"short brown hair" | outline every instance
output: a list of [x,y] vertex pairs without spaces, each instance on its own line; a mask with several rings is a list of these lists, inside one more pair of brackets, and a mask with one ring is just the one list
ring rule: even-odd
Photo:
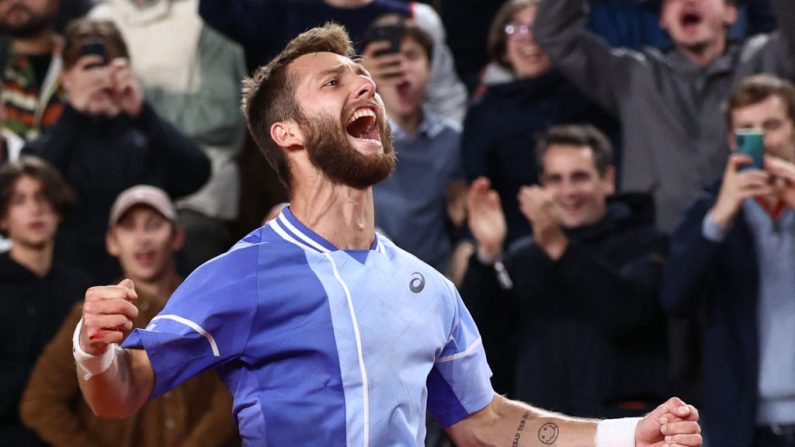
[[114,23],[108,20],[78,19],[69,22],[64,32],[64,46],[62,56],[63,58],[64,68],[68,69],[75,65],[82,56],[81,49],[84,43],[88,40],[98,40],[102,41],[106,49],[108,60],[120,57],[125,58],[129,58],[129,54],[127,46],[120,32]]
[[787,105],[789,119],[795,124],[795,87],[791,82],[770,74],[758,74],[744,78],[740,84],[735,88],[724,107],[725,119],[729,129],[733,128],[733,119],[732,114],[734,110],[757,104],[764,101],[771,96],[779,96]]
[[593,153],[595,167],[600,176],[604,175],[613,162],[613,151],[611,143],[604,133],[595,127],[589,124],[566,124],[551,127],[544,135],[539,138],[536,148],[536,153],[538,168],[543,171],[543,157],[552,145],[564,145],[589,147]]
[[514,15],[518,12],[526,8],[536,6],[540,3],[540,0],[509,0],[502,5],[496,13],[492,21],[487,38],[487,54],[491,60],[505,66],[504,56],[507,50],[507,37],[505,33],[505,27],[512,22]]
[[7,215],[16,184],[21,177],[28,176],[37,180],[41,183],[44,196],[56,212],[62,219],[67,217],[74,202],[74,194],[71,188],[63,179],[61,175],[56,169],[40,158],[29,156],[24,156],[16,161],[12,161],[0,166],[0,217],[5,218]]
[[251,135],[269,163],[276,172],[281,182],[290,190],[290,175],[286,159],[281,149],[270,136],[270,129],[273,123],[289,120],[300,120],[301,110],[295,100],[294,92],[297,80],[288,75],[288,67],[293,61],[306,54],[328,52],[351,58],[356,56],[350,39],[344,27],[330,22],[323,26],[311,29],[301,34],[288,43],[284,50],[266,65],[257,69],[253,76],[243,79],[242,109]]

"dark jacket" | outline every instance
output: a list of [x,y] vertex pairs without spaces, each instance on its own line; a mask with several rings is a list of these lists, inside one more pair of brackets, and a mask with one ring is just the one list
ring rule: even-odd
[[47,276],[41,278],[10,258],[7,252],[0,255],[0,445],[20,447],[39,446],[40,442],[34,434],[23,427],[18,418],[20,397],[29,375],[40,353],[61,325],[73,304],[82,299],[87,288],[91,285],[88,277],[77,269],[54,262]]
[[484,265],[473,256],[461,292],[481,331],[487,355],[494,372],[495,390],[542,407],[574,415],[605,417],[632,414],[630,407],[641,413],[656,405],[667,396],[666,373],[665,320],[658,303],[658,291],[666,240],[640,211],[633,210],[625,200],[614,200],[610,205],[606,217],[594,225],[565,231],[570,243],[567,250],[556,263],[529,237],[518,240],[507,253],[504,262],[513,282],[513,290],[505,291],[499,287],[493,267]]
[[80,266],[99,283],[106,283],[120,275],[118,264],[106,251],[105,238],[110,210],[118,194],[130,187],[140,184],[149,184],[163,188],[173,199],[191,194],[205,184],[210,174],[210,161],[201,149],[169,124],[159,118],[149,105],[145,104],[139,116],[134,118],[124,114],[111,118],[88,116],[67,105],[62,117],[48,134],[27,146],[23,152],[39,156],[53,164],[76,191],[77,199],[72,215],[60,228],[56,256],[66,262]]
[[535,147],[538,137],[552,125],[566,123],[593,123],[609,134],[617,134],[617,125],[606,113],[585,97],[580,90],[554,70],[536,78],[519,80],[489,86],[485,94],[470,107],[464,125],[461,145],[465,175],[470,182],[480,176],[488,177],[500,197],[508,225],[507,244],[531,232],[529,223],[519,210],[517,196],[520,186],[538,184],[538,167],[536,162]]
[[683,315],[693,315],[705,310],[704,347],[704,424],[711,444],[723,447],[746,447],[752,445],[758,397],[759,356],[757,319],[759,274],[753,239],[743,212],[739,213],[722,244],[703,238],[702,227],[704,218],[717,199],[718,186],[713,186],[691,205],[673,234],[661,295],[662,304],[666,310]]

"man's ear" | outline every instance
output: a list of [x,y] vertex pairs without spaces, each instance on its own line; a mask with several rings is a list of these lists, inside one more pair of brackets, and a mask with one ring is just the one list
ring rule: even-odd
[[726,11],[724,15],[724,22],[727,27],[730,27],[736,23],[739,17],[739,12],[737,6],[733,4],[728,5]]
[[611,165],[607,167],[603,176],[603,180],[606,186],[607,195],[615,194],[616,190],[616,171],[614,166]]
[[119,250],[117,242],[112,229],[110,229],[106,232],[105,239],[106,245],[106,249],[109,254],[114,257],[119,257]]
[[294,148],[297,146],[302,147],[304,146],[304,138],[298,125],[295,121],[289,120],[291,121],[282,121],[273,123],[270,130],[271,137],[277,145],[285,149]]
[[171,245],[172,251],[176,253],[183,248],[185,239],[185,234],[184,230],[182,226],[178,225],[174,227],[172,238],[171,241]]

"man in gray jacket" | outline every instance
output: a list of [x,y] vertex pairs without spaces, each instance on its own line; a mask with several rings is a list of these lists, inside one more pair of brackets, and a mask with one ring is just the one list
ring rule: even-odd
[[[721,173],[728,153],[725,124],[719,107],[735,85],[749,74],[768,72],[789,79],[795,78],[795,27],[786,24],[775,33],[752,37],[739,44],[727,40],[727,28],[737,20],[737,0],[663,0],[661,23],[671,36],[675,47],[665,54],[653,48],[639,52],[621,48],[613,49],[583,27],[588,13],[585,0],[557,0],[541,2],[534,30],[535,38],[561,71],[596,101],[619,117],[622,123],[624,146],[621,179],[622,189],[654,193],[658,226],[665,231],[671,230],[685,208],[706,184]],[[795,23],[795,2],[788,0],[771,0],[779,24]]]

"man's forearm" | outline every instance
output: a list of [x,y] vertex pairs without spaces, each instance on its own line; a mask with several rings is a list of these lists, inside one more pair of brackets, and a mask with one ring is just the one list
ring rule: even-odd
[[521,447],[528,446],[542,447],[552,445],[579,446],[593,446],[598,422],[594,420],[573,418],[535,408],[520,402],[512,401],[497,395],[489,406],[447,429],[456,444],[460,446],[485,445],[500,445]]
[[[145,351],[136,349],[120,349],[115,355],[110,367],[102,373],[88,377],[81,368],[78,361],[77,373],[79,385],[86,401],[97,416],[101,418],[114,419],[127,417],[133,414],[149,399],[154,383],[154,375],[149,361]],[[107,349],[114,349],[110,345]]]

